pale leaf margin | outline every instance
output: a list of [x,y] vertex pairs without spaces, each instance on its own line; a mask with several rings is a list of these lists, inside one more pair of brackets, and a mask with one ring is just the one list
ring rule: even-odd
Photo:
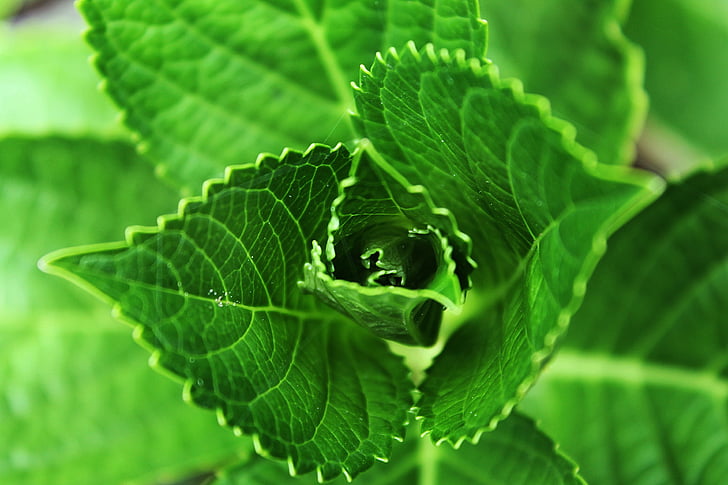
[[[314,142],[303,152],[287,148],[279,155],[264,152],[259,155],[254,163],[227,166],[223,177],[209,179],[202,185],[202,195],[182,198],[179,202],[177,212],[158,216],[156,226],[143,226],[133,225],[126,228],[124,241],[83,245],[60,249],[47,254],[38,261],[38,268],[45,273],[60,277],[74,284],[110,306],[112,315],[115,319],[132,327],[132,336],[135,342],[150,353],[148,364],[152,369],[182,386],[181,399],[187,404],[199,409],[214,412],[219,426],[230,429],[237,437],[247,436],[251,438],[255,452],[262,458],[279,460],[263,446],[258,433],[244,433],[240,427],[228,425],[224,416],[224,402],[212,408],[206,408],[197,404],[192,397],[192,388],[195,383],[193,378],[185,378],[161,365],[164,351],[155,347],[152,343],[144,339],[145,326],[124,314],[121,304],[89,282],[69,271],[53,264],[53,261],[82,254],[122,250],[134,246],[136,237],[163,232],[169,222],[184,219],[187,207],[206,202],[212,188],[223,184],[228,185],[233,174],[240,170],[258,169],[262,162],[272,158],[281,161],[290,153],[295,153],[305,157],[311,152],[324,148],[332,154],[346,148],[340,143],[332,147]],[[399,432],[392,435],[392,439],[399,442],[404,441],[404,432],[409,420],[409,416],[400,426]],[[291,455],[283,460],[287,463],[290,476],[296,478],[299,474],[294,465]],[[322,483],[328,479],[323,476],[320,464],[316,469],[317,482]],[[356,477],[342,466],[341,472],[349,483]],[[389,459],[383,456],[371,456],[376,461],[387,463]],[[340,182],[339,191],[343,190]],[[303,278],[303,267],[300,274]]]
[[[559,339],[566,330],[572,317],[578,309],[587,290],[587,282],[606,250],[608,237],[657,199],[665,189],[665,181],[659,177],[624,166],[600,163],[594,152],[576,141],[577,130],[571,123],[552,115],[551,105],[548,99],[540,95],[525,92],[522,81],[514,78],[501,78],[495,65],[487,59],[469,58],[463,50],[450,51],[436,48],[430,42],[419,50],[414,42],[409,42],[403,52],[391,47],[385,54],[377,53],[374,63],[386,67],[389,58],[399,61],[402,55],[412,56],[417,60],[426,57],[435,65],[443,62],[460,66],[482,76],[490,78],[493,86],[509,91],[516,101],[534,107],[546,128],[559,135],[563,147],[581,166],[586,174],[600,180],[631,184],[640,189],[620,211],[605,219],[599,230],[593,235],[590,252],[586,255],[573,281],[571,299],[560,311],[552,328],[546,333],[542,348],[531,355],[530,372],[517,387],[515,394],[503,404],[499,413],[495,414],[487,424],[455,436],[450,435],[438,436],[433,435],[433,427],[421,430],[422,436],[430,434],[434,442],[439,445],[446,441],[458,449],[466,440],[476,445],[482,434],[495,429],[498,423],[506,418],[534,384],[540,373],[545,362],[554,355]],[[491,309],[504,299],[525,274],[542,235],[535,239],[527,253],[521,258],[513,275],[496,287],[487,289],[490,294],[475,312],[465,305],[463,316],[470,316]],[[382,157],[375,153],[374,160],[389,172],[397,172]],[[361,66],[361,77],[373,78],[372,69]],[[419,405],[414,405],[418,414],[416,419],[422,422],[428,418],[419,414]],[[363,91],[359,83],[351,83],[355,91]],[[546,233],[554,229],[553,222],[542,231]],[[471,292],[476,294],[479,289],[476,285]],[[467,239],[472,241],[472,236],[466,234]]]

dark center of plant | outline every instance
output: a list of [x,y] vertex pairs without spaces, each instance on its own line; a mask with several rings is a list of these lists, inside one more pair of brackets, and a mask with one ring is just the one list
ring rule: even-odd
[[439,242],[435,234],[425,231],[413,231],[402,227],[384,225],[365,229],[356,234],[341,239],[335,246],[336,257],[333,262],[335,278],[355,282],[365,286],[390,286],[417,289],[426,287],[432,280],[437,270],[438,258],[436,246]]

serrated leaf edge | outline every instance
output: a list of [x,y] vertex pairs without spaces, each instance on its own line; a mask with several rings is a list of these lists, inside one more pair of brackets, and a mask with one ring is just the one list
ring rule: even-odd
[[[161,232],[171,222],[186,218],[188,206],[206,202],[210,196],[210,192],[219,187],[229,185],[233,174],[240,170],[258,169],[266,162],[280,163],[290,154],[299,154],[304,157],[317,150],[324,150],[332,154],[341,151],[348,155],[348,150],[340,143],[332,147],[319,143],[313,143],[303,152],[287,148],[278,156],[268,153],[261,153],[253,163],[228,166],[223,177],[210,179],[202,184],[202,195],[181,198],[176,213],[162,215],[158,217],[156,226],[130,226],[125,229],[125,241],[85,245],[56,250],[42,257],[38,262],[39,269],[47,273],[62,277],[85,290],[111,306],[111,313],[114,318],[132,327],[132,337],[138,344],[149,352],[148,365],[157,372],[182,385],[181,397],[184,402],[195,406],[202,410],[212,410],[215,414],[218,425],[228,428],[238,437],[246,435],[239,426],[229,426],[224,416],[224,405],[219,405],[212,409],[199,407],[194,401],[191,394],[191,389],[194,384],[193,378],[184,378],[163,367],[160,362],[164,352],[143,339],[144,325],[129,318],[124,315],[120,304],[78,276],[60,267],[52,265],[54,261],[83,253],[125,249],[136,244],[136,238],[140,236],[145,237]],[[261,442],[259,433],[249,433],[256,453],[265,458],[275,458]],[[285,457],[290,475],[295,477],[299,475],[292,461],[292,456]],[[357,474],[340,465],[340,471],[349,483]],[[324,483],[323,465],[315,466],[318,483]],[[375,461],[387,462],[388,458],[382,456],[370,455]],[[405,439],[395,431],[391,438],[397,441]],[[406,428],[410,418],[406,417],[400,428]]]
[[[388,294],[394,294],[414,298],[423,296],[439,302],[455,313],[459,313],[465,296],[456,302],[444,299],[442,295],[432,290],[426,289],[414,290],[402,287],[365,287],[353,282],[333,279],[328,272],[320,256],[325,252],[327,261],[333,261],[335,252],[331,242],[333,233],[339,229],[340,225],[337,209],[347,198],[346,189],[355,186],[358,180],[355,174],[358,167],[358,160],[362,152],[367,152],[375,163],[405,189],[409,194],[421,196],[433,215],[445,217],[453,230],[453,235],[443,235],[438,232],[439,238],[443,244],[448,241],[448,237],[458,240],[466,250],[465,259],[472,269],[478,266],[471,256],[472,241],[469,236],[458,229],[457,221],[451,211],[445,208],[437,207],[434,203],[427,189],[423,185],[412,184],[381,157],[368,139],[357,140],[357,147],[352,154],[354,161],[350,175],[339,182],[338,195],[331,204],[331,215],[327,228],[327,240],[322,246],[316,239],[312,243],[312,262],[305,264],[310,267],[317,266],[319,277],[326,280],[329,285],[356,289],[363,294],[372,296]],[[453,247],[450,242],[447,247],[443,247],[445,258],[448,262],[447,270],[448,274],[455,275],[457,263],[452,259]],[[303,285],[303,281],[298,281],[299,286]]]
[[[571,318],[578,309],[585,293],[588,280],[606,250],[608,236],[656,199],[665,190],[665,182],[660,178],[623,166],[598,163],[595,153],[576,141],[576,128],[568,122],[552,115],[549,100],[543,96],[524,92],[523,83],[515,78],[501,79],[497,68],[489,59],[466,58],[465,50],[459,49],[451,53],[446,49],[436,50],[433,44],[429,43],[419,50],[413,42],[408,42],[402,54],[391,46],[383,56],[379,51],[374,60],[387,69],[389,58],[399,63],[403,55],[409,55],[419,62],[424,55],[435,65],[442,62],[470,70],[477,76],[490,78],[494,87],[508,89],[517,102],[535,107],[540,118],[546,127],[560,134],[563,148],[581,162],[586,172],[599,179],[626,182],[643,187],[646,191],[634,197],[631,204],[625,205],[621,213],[606,219],[601,231],[593,236],[591,251],[586,257],[573,283],[571,299],[558,315],[556,325],[544,338],[544,347],[531,356],[532,372],[518,386],[515,395],[504,404],[499,413],[494,416],[486,426],[457,437],[447,436],[432,441],[438,446],[447,441],[457,450],[465,440],[477,444],[483,433],[494,430],[499,422],[508,417],[513,409],[533,385],[539,375],[544,361],[552,355],[557,341],[567,328]],[[525,263],[536,246],[536,240],[518,268],[518,275],[525,269]],[[361,74],[377,81],[369,68],[361,65]],[[421,430],[421,436],[430,435],[433,429]],[[352,83],[353,89],[364,92],[359,85]],[[417,414],[415,420],[422,421],[426,417]],[[517,281],[515,276],[510,282]],[[412,409],[419,411],[416,405]]]

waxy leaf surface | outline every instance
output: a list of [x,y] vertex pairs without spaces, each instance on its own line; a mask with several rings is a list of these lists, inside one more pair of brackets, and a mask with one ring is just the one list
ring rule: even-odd
[[421,389],[423,395],[418,404],[424,428],[436,441],[447,440],[457,443],[466,438],[474,438],[506,415],[529,386],[584,294],[587,278],[604,249],[606,236],[654,197],[662,185],[659,180],[617,167],[596,164],[590,153],[573,142],[573,128],[550,117],[545,99],[523,94],[518,83],[499,80],[492,65],[466,57],[462,51],[437,51],[430,45],[419,51],[411,44],[401,52],[391,50],[363,72],[356,96],[360,126],[379,154],[379,163],[400,172],[410,183],[426,186],[435,205],[448,209],[472,241],[472,257],[477,266],[471,276],[473,286],[464,310],[468,321],[452,336],[430,369]]
[[525,402],[526,408],[541,418],[545,428],[578,460],[589,483],[608,484],[698,483],[707,485],[723,483],[728,475],[728,297],[728,163],[722,162],[722,170],[705,170],[670,186],[659,200],[612,236],[607,253],[594,273],[584,304],[574,318],[563,347]]
[[130,143],[92,138],[17,136],[0,138],[0,204],[4,211],[0,236],[0,362],[0,380],[3,392],[0,414],[4,437],[0,442],[0,483],[40,485],[51,484],[145,483],[174,480],[228,458],[249,445],[213,423],[207,414],[182,403],[179,386],[149,369],[144,351],[130,339],[130,331],[112,320],[107,309],[79,291],[37,270],[37,260],[46,252],[59,246],[106,240],[119,236],[119,223],[153,221],[155,214],[174,202],[174,194],[153,180],[151,168],[136,156]]
[[[425,483],[459,485],[488,485],[498,483],[513,485],[575,485],[584,483],[577,473],[576,466],[556,449],[554,443],[536,427],[530,419],[514,413],[507,421],[500,424],[494,432],[484,436],[476,446],[467,445],[456,451],[449,447],[436,447],[428,440],[416,438],[416,433],[402,445],[396,445],[391,463],[376,467],[360,476],[355,482],[361,485],[390,485]],[[242,466],[223,471],[210,485],[292,485],[301,481],[290,477],[284,467],[261,459],[254,459]],[[342,478],[331,483],[338,485],[346,483]]]
[[279,152],[284,148],[305,149],[311,142],[335,143],[352,141],[356,136],[349,123],[348,112],[353,106],[349,82],[356,80],[359,64],[368,63],[375,52],[393,45],[400,47],[410,40],[452,48],[465,48],[471,55],[484,56],[486,33],[484,24],[478,20],[477,4],[471,1],[439,0],[432,2],[412,2],[404,0],[337,0],[333,1],[293,0],[271,1],[256,0],[146,1],[83,0],[79,5],[92,28],[87,37],[99,54],[96,65],[107,79],[107,90],[126,113],[126,124],[142,137],[142,147],[159,166],[159,171],[190,192],[206,179],[221,174],[224,167],[254,159],[262,151]]
[[402,436],[411,397],[407,371],[400,358],[391,354],[384,343],[298,288],[312,240],[325,240],[333,200],[338,194],[340,181],[349,174],[351,157],[343,147],[334,150],[315,144],[305,154],[289,151],[280,157],[262,156],[256,164],[228,168],[225,179],[207,182],[203,196],[184,200],[178,215],[163,217],[159,227],[130,229],[127,242],[61,251],[47,258],[51,269],[99,290],[104,298],[116,302],[117,311],[137,327],[137,334],[152,347],[156,363],[185,380],[185,394],[195,403],[218,411],[218,419],[240,432],[253,435],[259,452],[288,460],[292,474],[316,470],[320,479],[329,479],[343,472],[351,478],[378,460],[388,459],[393,438]]
[[[642,128],[647,106],[643,83],[644,61],[640,51],[624,37],[620,25],[627,2],[615,0],[480,0],[481,15],[488,20],[490,28],[488,57],[499,67],[501,76],[519,78],[528,91],[546,96],[552,104],[555,115],[572,123],[577,129],[577,142],[595,151],[600,162],[612,164],[630,164],[634,157],[635,142]],[[650,25],[651,20],[640,25]]]
[[673,174],[684,174],[709,157],[721,157],[728,154],[728,139],[725,128],[726,113],[728,109],[728,91],[725,87],[725,80],[728,76],[728,54],[724,48],[728,43],[728,4],[723,0],[633,0],[625,28],[627,35],[644,49],[645,63],[645,87],[650,99],[649,119],[642,144],[648,162],[653,163],[661,170]]

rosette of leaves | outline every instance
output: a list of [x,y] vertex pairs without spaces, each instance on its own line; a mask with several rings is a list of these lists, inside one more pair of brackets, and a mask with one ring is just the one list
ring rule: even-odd
[[[532,383],[584,295],[587,279],[605,248],[606,237],[659,194],[661,182],[625,168],[598,164],[593,153],[577,144],[573,127],[552,117],[546,99],[524,93],[519,81],[501,80],[494,65],[483,58],[484,30],[472,2],[446,1],[434,6],[414,2],[412,9],[429,21],[408,30],[402,17],[394,16],[369,38],[348,42],[321,6],[298,2],[284,20],[292,35],[314,41],[300,44],[316,54],[302,57],[311,72],[324,72],[339,97],[334,103],[314,75],[291,89],[289,57],[273,48],[282,76],[264,69],[273,106],[259,114],[262,127],[283,122],[278,139],[296,146],[308,132],[313,140],[332,134],[350,146],[313,144],[306,151],[286,150],[279,156],[261,155],[254,164],[228,166],[223,177],[205,182],[201,196],[183,199],[176,214],[160,217],[157,227],[131,227],[124,242],[61,250],[43,259],[43,268],[69,278],[112,304],[117,315],[134,326],[136,338],[152,352],[152,363],[184,381],[184,399],[217,412],[219,422],[253,438],[259,453],[287,460],[291,475],[316,470],[320,481],[342,474],[351,479],[377,461],[389,461],[393,439],[403,439],[408,413],[413,407],[435,443],[474,441],[508,415]],[[150,21],[142,7],[118,10],[116,3],[97,0],[81,4],[95,28],[88,37],[102,54],[98,65],[112,82],[108,90],[126,110],[126,122],[141,136],[143,150],[186,180],[211,171],[249,149],[248,142],[231,143],[236,135],[255,138],[244,126],[235,109],[249,122],[251,108],[208,85],[195,91],[201,78],[174,63],[161,63],[136,43],[142,21],[153,24],[151,39],[165,29],[195,38],[190,56],[203,55],[210,68],[231,52],[242,52],[222,77],[244,71],[255,55],[247,51],[247,30],[220,49],[220,36],[232,29],[230,22],[187,28],[205,6],[191,1],[178,10],[161,8]],[[446,318],[456,328],[415,393],[409,370],[384,339],[423,347],[437,342],[440,323]],[[364,44],[382,50],[351,91],[337,83],[357,67],[340,67],[361,58]],[[292,93],[302,94],[290,120],[279,110]],[[270,5],[258,5],[250,15],[270,19]],[[357,114],[340,127],[341,112],[355,106]],[[219,2],[220,12],[234,11],[232,2]],[[121,76],[130,63],[136,75]],[[141,68],[129,59],[144,58]]]
[[[653,196],[641,178],[616,168],[599,166],[567,136],[567,128],[550,118],[540,98],[528,98],[515,83],[501,82],[489,64],[464,57],[463,51],[436,53],[431,45],[418,52],[412,45],[400,54],[392,51],[363,74],[358,94],[361,127],[372,143],[352,155],[345,149],[314,145],[305,153],[287,151],[280,157],[262,156],[255,165],[228,168],[225,179],[207,182],[202,197],[184,200],[177,215],[162,218],[158,228],[131,228],[124,243],[61,251],[45,260],[50,270],[64,274],[113,302],[118,313],[137,327],[137,336],[153,350],[155,363],[184,379],[186,397],[197,404],[218,410],[220,421],[254,437],[261,452],[288,459],[293,473],[317,469],[322,480],[343,471],[350,477],[390,454],[392,437],[401,437],[412,400],[406,368],[378,337],[350,322],[348,316],[382,336],[423,344],[432,344],[444,305],[468,316],[429,370],[418,404],[425,432],[456,443],[474,437],[506,416],[527,388],[576,307],[588,275],[603,249],[606,235]],[[300,290],[302,285],[322,297],[329,306]],[[473,290],[462,297],[470,278]]]
[[352,177],[343,181],[341,194],[332,204],[332,217],[329,222],[325,250],[314,240],[310,263],[305,265],[305,280],[301,287],[315,294],[331,306],[380,337],[405,344],[430,346],[436,342],[444,308],[459,312],[464,301],[464,293],[469,287],[468,276],[474,264],[469,258],[470,242],[466,235],[459,232],[449,211],[435,209],[424,187],[411,185],[396,179],[397,173],[388,173],[365,157],[352,168]]

